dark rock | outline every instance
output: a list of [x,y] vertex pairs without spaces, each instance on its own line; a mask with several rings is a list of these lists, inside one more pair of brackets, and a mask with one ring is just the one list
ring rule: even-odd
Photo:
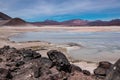
[[12,80],[37,80],[35,79],[34,78],[32,69],[28,68],[33,65],[28,65],[30,66],[22,67],[14,72],[12,72],[13,76]]
[[101,61],[103,62],[99,62],[99,67],[107,69],[108,69],[113,65],[111,63],[106,61]]
[[22,49],[19,51],[20,55],[21,53],[24,58],[29,57],[33,57],[33,53],[31,49]]
[[17,49],[9,46],[5,46],[2,48],[0,48],[0,54],[6,54],[13,53],[17,52]]
[[2,57],[1,59],[0,57],[0,64],[3,60]]
[[0,56],[4,62],[8,62],[5,64],[11,64],[9,65],[13,64],[22,59],[22,56],[21,55],[17,53],[17,49],[15,48],[14,48],[7,46],[2,47],[4,48],[0,48],[0,52],[1,52]]
[[22,55],[25,61],[28,61],[33,59],[40,58],[42,56],[40,54],[30,49],[21,49],[21,51],[20,49],[18,53]]
[[78,72],[82,72],[82,69],[78,66],[71,64],[71,72],[78,71]]
[[42,78],[51,74],[52,74],[52,73],[49,68],[45,67],[41,67],[37,66],[36,68],[35,66],[33,72],[34,70],[34,77],[37,78],[41,77]]
[[70,42],[72,43],[68,43],[66,44],[72,47],[73,46],[83,47],[83,46],[77,43],[74,43]]
[[103,68],[98,67],[98,68],[94,70],[94,74],[97,76],[106,76],[107,72],[107,70]]
[[9,46],[5,46],[2,48],[0,48],[0,54],[2,54],[9,49],[11,48]]
[[64,54],[56,50],[52,50],[48,52],[47,53],[47,54],[49,58],[53,63],[53,65],[55,65],[57,70],[61,71],[70,72],[71,72],[71,65],[68,60]]
[[21,69],[18,67],[12,66],[14,67],[11,67],[9,68],[10,72],[15,72],[15,73],[19,70]]
[[10,46],[4,46],[3,49],[7,49],[6,50],[10,49]]
[[39,53],[35,52],[33,54],[34,59],[39,58],[41,58],[41,55]]
[[103,78],[101,79],[105,78],[109,71],[112,65],[111,63],[106,61],[102,61],[101,63],[100,61],[98,66],[94,71],[94,75],[99,78]]
[[43,65],[46,67],[51,68],[52,64],[53,65],[51,60],[45,57],[41,57],[40,60],[40,61],[42,64]]
[[36,68],[38,67],[34,68],[34,77],[37,78],[38,78],[42,75],[41,68]]
[[11,63],[7,63],[6,66],[11,67],[14,65]]
[[17,64],[14,66],[18,67],[25,64],[25,62],[23,61],[19,61],[15,63]]
[[88,70],[82,70],[83,74],[87,75],[88,76],[92,75],[91,74]]
[[105,80],[120,80],[120,58],[112,67],[109,72],[108,75],[107,75]]
[[2,68],[0,68],[0,80],[7,80],[12,78],[12,76],[9,70]]
[[42,57],[38,59],[34,59],[33,66],[34,64],[33,68],[34,76],[35,78],[39,78],[39,77],[51,74],[51,71],[49,70],[52,65],[52,61],[45,57]]

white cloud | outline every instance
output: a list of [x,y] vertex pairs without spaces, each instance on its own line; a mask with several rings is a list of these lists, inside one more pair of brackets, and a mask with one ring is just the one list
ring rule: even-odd
[[[93,0],[95,1],[91,0],[65,0],[60,3],[56,3],[57,1],[55,3],[55,0],[29,0],[32,1],[32,2],[35,1],[37,2],[33,2],[35,3],[29,5],[29,4],[30,3],[26,4],[25,5],[24,0],[22,0],[20,1],[24,3],[24,4],[17,3],[21,0],[2,0],[1,0],[0,4],[1,8],[0,11],[1,11],[13,16],[14,17],[30,18],[40,16],[51,16],[56,15],[67,14],[80,13],[89,12],[87,11],[92,12],[97,12],[102,11],[108,9],[119,7],[120,7],[120,1],[118,0]],[[21,6],[22,6],[23,5],[27,7],[21,8],[20,7]],[[18,7],[17,4],[18,6],[19,4],[19,8],[16,7]]]

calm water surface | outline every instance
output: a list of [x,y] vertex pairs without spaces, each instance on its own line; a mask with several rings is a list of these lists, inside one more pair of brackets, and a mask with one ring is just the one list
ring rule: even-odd
[[24,33],[11,37],[10,38],[11,41],[19,42],[28,41],[37,41],[35,40],[45,41],[53,43],[58,43],[56,44],[63,43],[63,44],[66,43],[71,42],[80,44],[84,46],[84,48],[77,49],[73,50],[70,50],[69,53],[74,59],[85,60],[93,61],[95,62],[99,61],[108,60],[112,62],[113,60],[113,62],[120,58],[120,32],[75,32],[59,31],[45,31],[41,32],[30,32]]

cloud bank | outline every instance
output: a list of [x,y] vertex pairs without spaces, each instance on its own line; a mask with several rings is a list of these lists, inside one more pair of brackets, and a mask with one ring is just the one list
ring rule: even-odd
[[50,16],[65,15],[70,14],[68,15],[73,14],[81,14],[79,15],[86,13],[100,13],[110,11],[116,13],[114,12],[119,13],[120,13],[118,10],[115,9],[120,9],[120,0],[0,0],[0,11],[3,12],[7,13],[7,14],[12,16],[13,17],[20,17],[25,19],[29,19],[32,18],[30,19],[37,17]]

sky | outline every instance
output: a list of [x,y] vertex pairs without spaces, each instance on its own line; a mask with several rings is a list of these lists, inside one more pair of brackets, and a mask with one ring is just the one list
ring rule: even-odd
[[119,18],[120,20],[120,0],[0,0],[0,12],[2,12],[9,15],[10,16],[14,18],[15,17],[19,17],[27,21],[33,22],[38,21],[43,21],[48,19],[50,20],[63,21],[73,19],[93,20],[109,20]]

